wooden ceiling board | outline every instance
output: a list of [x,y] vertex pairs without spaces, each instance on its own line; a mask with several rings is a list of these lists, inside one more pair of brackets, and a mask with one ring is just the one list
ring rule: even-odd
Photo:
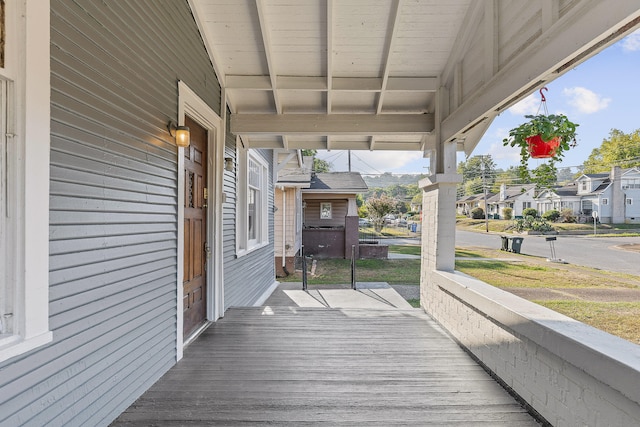
[[[496,115],[515,102],[640,26],[640,5],[637,0],[617,0],[615,9],[600,0],[485,0],[188,0],[233,114],[273,114],[274,119],[283,114],[306,113],[321,115],[324,123],[337,123],[331,116],[341,114],[366,115],[370,118],[395,112],[407,124],[416,125],[407,115],[428,111],[429,120],[440,120],[427,134],[409,141],[402,134],[397,142],[381,139],[384,127],[373,137],[355,124],[348,130],[362,135],[362,140],[339,139],[329,131],[323,140],[303,141],[315,148],[386,149],[389,145],[420,149],[440,149],[448,141],[454,141],[469,154]],[[256,144],[289,145],[290,131],[268,127],[269,138],[261,140],[249,135]],[[291,126],[290,122],[273,121]]]

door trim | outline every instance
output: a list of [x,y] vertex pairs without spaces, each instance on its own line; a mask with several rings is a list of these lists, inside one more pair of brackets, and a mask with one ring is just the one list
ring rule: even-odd
[[[211,249],[211,256],[207,262],[207,320],[214,321],[221,317],[224,312],[224,303],[222,233],[223,176],[224,134],[222,120],[201,98],[182,81],[178,81],[178,124],[183,126],[185,114],[208,130],[207,186],[209,190],[209,206],[207,214],[207,240]],[[177,236],[176,325],[176,360],[180,360],[183,355],[184,343],[183,328],[183,290],[182,286],[184,271],[184,161],[183,148],[178,148],[178,211]]]

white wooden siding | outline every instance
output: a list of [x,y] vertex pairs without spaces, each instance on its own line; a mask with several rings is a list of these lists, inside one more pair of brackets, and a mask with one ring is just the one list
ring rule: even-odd
[[58,0],[51,3],[51,136],[49,322],[54,338],[53,343],[0,364],[0,425],[106,425],[176,362],[176,311],[177,149],[165,126],[170,119],[177,121],[177,80],[182,80],[195,90],[214,110],[220,111],[220,93],[215,75],[187,2],[164,0],[142,0],[134,2],[81,2]]

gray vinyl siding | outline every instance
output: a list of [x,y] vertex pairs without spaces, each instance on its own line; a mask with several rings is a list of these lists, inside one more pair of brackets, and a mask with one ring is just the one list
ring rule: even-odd
[[[223,216],[225,304],[225,309],[236,306],[251,306],[264,295],[275,281],[274,246],[274,217],[273,213],[274,199],[272,175],[273,166],[272,161],[273,156],[269,150],[259,150],[260,154],[267,163],[269,167],[268,203],[269,245],[239,257],[236,253],[236,197],[237,173],[241,173],[236,167],[233,172],[225,172],[224,181],[224,190],[227,195]],[[225,157],[232,157],[237,166],[235,136],[229,134],[226,140]]]
[[51,74],[50,305],[50,328],[55,339],[48,345],[0,364],[0,425],[52,426],[107,425],[176,362],[177,149],[165,126],[169,120],[177,120],[177,80],[182,80],[219,113],[220,88],[186,0],[87,1],[57,0],[51,2]]

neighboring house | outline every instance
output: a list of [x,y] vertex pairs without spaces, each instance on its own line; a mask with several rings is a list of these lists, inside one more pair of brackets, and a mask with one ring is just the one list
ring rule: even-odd
[[578,189],[576,182],[572,182],[564,186],[556,188],[542,190],[536,197],[536,209],[540,215],[550,210],[554,210],[561,211],[569,208],[575,216],[580,213],[580,197],[577,193]]
[[[0,396],[0,425],[107,425],[181,358],[185,347],[210,322],[222,316],[228,307],[261,304],[276,284],[274,266],[272,151],[245,149],[230,132],[225,134],[227,111],[214,68],[187,1],[140,0],[125,2],[81,1],[24,2],[11,0],[0,3],[3,13],[2,64],[0,71],[0,166],[0,200]],[[191,127],[191,145],[179,149],[167,122]]]
[[[485,193],[479,193],[471,195],[464,196],[456,201],[456,212],[461,215],[470,216],[472,210],[478,207],[485,209]],[[486,198],[488,200],[495,195],[492,193],[487,193]]]
[[501,184],[499,193],[488,199],[488,209],[489,214],[497,215],[501,218],[504,218],[503,208],[512,208],[512,218],[521,217],[524,209],[529,208],[536,207],[535,194],[535,184],[519,185],[511,185]]
[[293,273],[295,268],[295,257],[301,255],[302,243],[302,225],[303,221],[302,196],[302,189],[310,186],[313,157],[303,157],[300,150],[290,150],[276,149],[274,153],[275,191],[275,226],[274,234],[275,256],[275,266],[276,276],[283,277]]
[[359,257],[358,210],[356,199],[356,195],[367,191],[368,187],[358,172],[330,172],[313,174],[308,188],[302,190],[302,196],[304,211],[304,221],[303,236],[304,254],[320,258],[351,258],[352,245],[356,247],[356,257]]
[[618,167],[613,167],[610,173],[584,174],[577,178],[575,182],[564,187],[542,191],[537,198],[537,209],[541,214],[552,209],[560,210],[568,208],[577,216],[580,222],[590,221],[594,212],[596,212],[598,220],[603,223],[640,223],[640,168],[632,168],[623,170]]

